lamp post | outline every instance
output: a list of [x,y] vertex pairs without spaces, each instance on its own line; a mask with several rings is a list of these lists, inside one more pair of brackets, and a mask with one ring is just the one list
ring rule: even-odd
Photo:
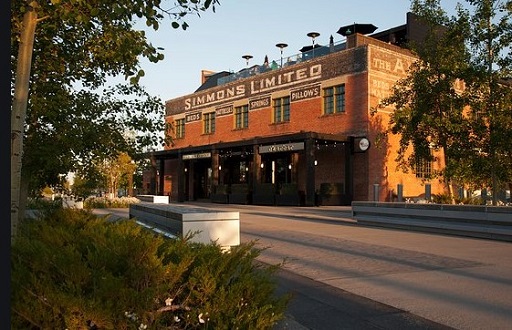
[[315,32],[311,32],[306,35],[311,38],[312,38],[313,53],[312,51],[313,56],[311,57],[314,57],[315,42],[315,38],[321,35],[319,34],[321,33]]
[[251,55],[246,54],[248,55],[243,55],[242,58],[244,58],[246,61],[246,65],[248,68],[249,60],[252,58],[254,57]]
[[281,69],[283,66],[283,49],[287,47],[288,45],[285,43],[279,43],[275,45],[277,46],[276,47],[280,48],[281,58]]

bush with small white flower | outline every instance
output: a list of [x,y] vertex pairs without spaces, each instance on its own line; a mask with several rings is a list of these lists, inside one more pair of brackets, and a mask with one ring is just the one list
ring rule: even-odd
[[140,329],[270,329],[283,317],[290,295],[279,296],[275,294],[276,285],[273,275],[282,265],[262,265],[255,260],[262,250],[255,248],[255,242],[246,243],[231,248],[227,254],[219,245],[194,243],[187,237],[168,239],[140,226],[133,220],[109,222],[84,210],[60,209],[33,220],[22,222],[17,236],[11,247],[11,329]]

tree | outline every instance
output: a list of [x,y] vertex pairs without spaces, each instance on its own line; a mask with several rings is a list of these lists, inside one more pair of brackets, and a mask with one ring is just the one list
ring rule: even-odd
[[97,190],[98,183],[88,178],[87,179],[75,174],[73,184],[71,190],[73,195],[74,195],[79,198],[84,199],[91,195],[95,194]]
[[[159,0],[143,0],[139,1],[123,0],[113,2],[102,0],[83,1],[73,0],[30,1],[22,0],[12,0],[11,5],[11,67],[13,71],[11,85],[12,99],[11,125],[11,241],[15,234],[19,218],[24,217],[21,187],[28,187],[26,172],[22,175],[22,155],[24,163],[30,151],[24,149],[25,139],[40,137],[47,132],[39,130],[39,126],[46,127],[47,119],[53,119],[53,123],[58,121],[50,110],[61,109],[64,105],[70,107],[84,106],[79,102],[95,97],[86,93],[74,93],[76,86],[80,84],[90,89],[100,88],[106,81],[107,77],[121,75],[135,85],[145,72],[140,69],[139,58],[144,57],[155,63],[164,57],[146,38],[144,32],[135,30],[134,25],[138,19],[144,19],[147,25],[157,30],[165,17],[170,18],[172,27],[186,29],[188,25],[183,20],[186,15],[193,13],[197,14],[210,8],[214,9],[219,0],[179,0],[165,9],[166,3]],[[80,141],[93,145],[101,142],[97,139]],[[44,173],[46,179],[54,178],[56,173]],[[30,135],[26,131],[29,127],[33,130]]]
[[400,135],[397,163],[403,170],[414,169],[420,163],[424,161],[432,161],[437,158],[431,151],[439,151],[445,165],[444,169],[433,173],[432,177],[441,176],[453,201],[452,173],[465,149],[464,143],[469,133],[467,129],[468,124],[464,114],[464,103],[461,94],[455,87],[461,75],[466,69],[468,54],[464,46],[464,40],[458,28],[462,24],[455,24],[449,20],[445,12],[441,7],[438,0],[412,1],[412,11],[425,25],[428,31],[422,43],[410,43],[409,46],[419,59],[411,65],[407,77],[399,81],[393,88],[390,96],[382,100],[381,105],[386,106],[393,105],[396,109],[391,116],[389,132]]
[[[89,175],[94,176],[94,160],[115,158],[121,149],[133,155],[143,147],[160,143],[155,132],[163,132],[163,106],[160,99],[151,97],[137,86],[132,86],[115,86],[105,90],[103,95],[84,90],[50,100],[43,99],[36,102],[29,113],[28,122],[35,124],[27,126],[23,169],[31,191],[36,191],[45,184],[54,184],[59,174],[78,170],[85,178]],[[129,136],[125,133],[137,129],[137,135]],[[39,98],[35,94],[34,99]]]
[[[382,106],[393,105],[397,108],[391,116],[389,132],[400,135],[400,146],[397,160],[403,169],[413,168],[421,159],[434,160],[431,150],[440,151],[446,165],[438,174],[443,177],[453,203],[453,180],[472,185],[490,182],[495,192],[498,182],[510,182],[511,128],[510,94],[512,90],[506,78],[511,72],[511,59],[506,49],[510,49],[512,31],[510,23],[511,0],[503,4],[499,1],[467,1],[476,7],[472,15],[462,7],[458,7],[457,17],[448,18],[437,0],[415,1],[411,5],[412,10],[429,28],[424,42],[409,45],[419,60],[411,66],[408,77],[395,84],[391,95],[382,101]],[[496,25],[492,23],[498,10],[503,14]],[[495,204],[496,192],[493,198]]]
[[97,162],[97,166],[99,171],[103,176],[105,180],[107,188],[108,194],[113,197],[117,196],[117,193],[122,181],[123,177],[128,177],[132,176],[136,169],[136,165],[128,154],[124,153],[119,153],[116,158],[111,159]]
[[512,1],[485,0],[483,1],[467,0],[473,7],[473,13],[471,17],[468,11],[461,11],[461,15],[468,17],[467,44],[472,53],[470,70],[464,79],[466,83],[466,97],[472,113],[472,131],[471,140],[475,147],[470,159],[469,174],[485,187],[491,187],[492,193],[492,204],[496,205],[498,192],[504,183],[508,183],[512,189],[512,177],[511,173],[512,161],[512,86],[511,82],[512,74],[512,60],[510,53],[512,42]]

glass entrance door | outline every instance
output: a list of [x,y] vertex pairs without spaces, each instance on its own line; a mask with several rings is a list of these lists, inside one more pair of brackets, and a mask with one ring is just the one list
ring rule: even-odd
[[193,200],[206,199],[210,197],[212,177],[211,159],[206,160],[202,160],[194,162],[193,185]]
[[291,183],[293,182],[292,173],[292,169],[291,154],[283,154],[279,155],[266,156],[262,160],[261,175],[261,183],[269,183],[276,184]]

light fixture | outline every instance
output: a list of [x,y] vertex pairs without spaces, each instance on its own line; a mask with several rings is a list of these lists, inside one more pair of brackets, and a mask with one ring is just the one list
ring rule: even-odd
[[185,166],[184,171],[185,172],[189,171],[188,170]]
[[221,169],[222,171],[222,166],[220,164],[218,167],[219,172]]
[[280,48],[281,58],[281,68],[283,65],[283,49],[287,47],[288,45],[285,43],[279,43],[275,45],[277,46],[276,47]]
[[246,61],[246,65],[248,68],[249,61],[252,57],[253,59],[253,56],[248,54],[247,55],[243,55],[242,58],[244,58]]
[[292,169],[292,164],[289,164],[288,169],[292,170],[290,169]]
[[315,32],[310,32],[306,35],[311,38],[312,38],[312,57],[314,57],[315,42],[315,38],[321,35],[319,34],[321,33]]
[[261,163],[260,166],[263,170],[264,167],[264,163]]
[[318,161],[316,160],[314,160],[314,165],[317,166],[318,165]]

